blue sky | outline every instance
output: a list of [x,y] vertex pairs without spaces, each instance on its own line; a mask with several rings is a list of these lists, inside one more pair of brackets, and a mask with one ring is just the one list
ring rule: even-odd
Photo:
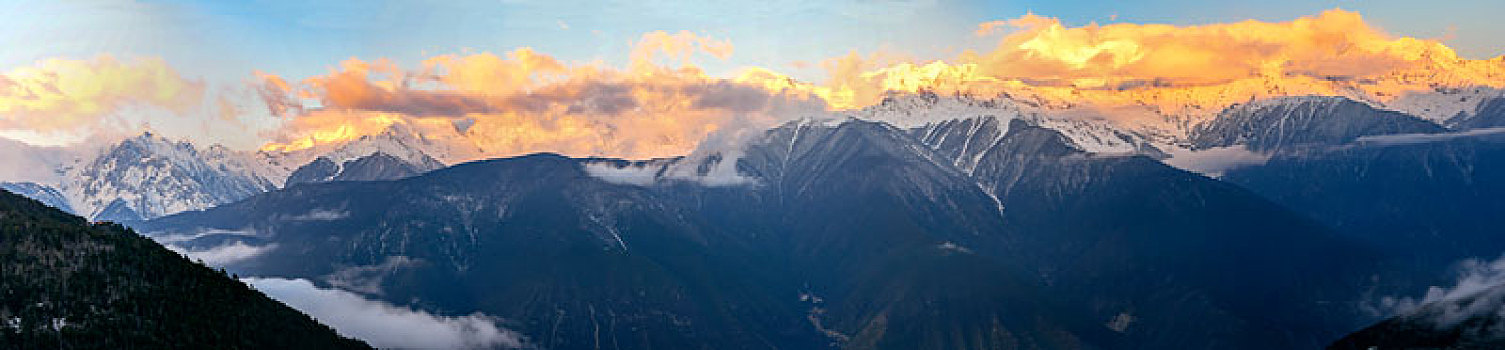
[[1283,21],[1337,7],[1361,12],[1369,22],[1393,34],[1429,38],[1450,37],[1447,42],[1468,58],[1487,58],[1505,53],[1505,26],[1494,23],[1505,8],[1503,1],[1303,1],[1210,2],[1193,0],[1125,1],[995,1],[897,0],[781,1],[550,1],[495,0],[432,3],[416,1],[320,2],[297,1],[151,2],[92,1],[0,2],[0,13],[15,20],[0,24],[0,37],[8,46],[0,55],[0,67],[12,67],[51,57],[87,58],[99,54],[160,56],[188,76],[217,81],[243,80],[255,69],[293,77],[322,74],[342,59],[387,57],[409,66],[429,55],[485,51],[502,52],[526,45],[568,61],[600,60],[624,65],[631,42],[644,32],[685,30],[732,41],[737,50],[726,62],[705,56],[695,62],[714,74],[727,74],[742,66],[766,66],[806,79],[819,79],[819,70],[792,68],[792,62],[815,62],[854,51],[866,53],[882,49],[911,54],[920,59],[949,58],[964,49],[987,48],[992,40],[970,35],[978,22],[1014,18],[1029,12],[1062,19],[1067,25],[1116,22],[1187,24],[1227,22],[1249,19]]

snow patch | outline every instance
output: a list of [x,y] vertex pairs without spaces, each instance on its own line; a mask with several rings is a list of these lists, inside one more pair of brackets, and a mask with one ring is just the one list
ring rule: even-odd
[[966,254],[971,254],[973,253],[970,249],[950,241],[947,241],[937,245],[937,248],[946,251],[961,253]]
[[1126,332],[1129,327],[1137,318],[1127,312],[1120,312],[1105,325],[1112,330],[1121,333]]

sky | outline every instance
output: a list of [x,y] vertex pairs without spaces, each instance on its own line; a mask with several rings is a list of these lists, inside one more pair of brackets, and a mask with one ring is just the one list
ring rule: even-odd
[[[1337,8],[1362,14],[1364,23],[1388,35],[1441,41],[1466,59],[1489,59],[1505,53],[1505,26],[1495,23],[1505,4],[1500,1],[1335,1],[1299,1],[1215,2],[1184,0],[1136,1],[947,1],[943,0],[723,1],[377,1],[343,2],[275,1],[0,1],[0,46],[0,73],[47,66],[49,60],[81,61],[94,68],[117,65],[130,84],[153,83],[151,92],[123,93],[99,103],[81,103],[59,117],[39,112],[28,114],[0,104],[0,136],[35,144],[67,144],[83,141],[107,129],[130,133],[146,127],[180,137],[205,139],[241,148],[254,148],[268,142],[289,143],[314,131],[289,136],[281,130],[298,118],[263,107],[268,75],[297,86],[306,79],[348,71],[347,60],[401,68],[384,70],[422,76],[425,63],[437,56],[488,53],[503,57],[523,46],[572,67],[590,66],[632,71],[635,48],[647,46],[647,34],[662,30],[675,40],[692,42],[686,52],[666,47],[651,61],[665,68],[692,66],[712,77],[730,78],[756,66],[809,83],[831,80],[834,72],[822,63],[850,54],[887,63],[956,60],[967,51],[987,52],[999,44],[1001,36],[1024,27],[1003,27],[1003,34],[979,35],[979,24],[1034,15],[1056,19],[1067,28],[1124,23],[1157,23],[1186,26],[1247,21],[1283,22]],[[315,110],[330,104],[330,91],[293,87],[281,92],[299,99],[320,100],[296,106]],[[84,132],[64,126],[36,127],[43,122],[98,123],[101,117],[113,121]],[[597,139],[586,153],[608,153],[620,145],[603,146]],[[425,82],[404,77],[390,80],[399,87]],[[688,134],[701,135],[714,128],[697,128]],[[632,155],[661,155],[653,152],[626,152]],[[145,67],[151,72],[128,75]]]

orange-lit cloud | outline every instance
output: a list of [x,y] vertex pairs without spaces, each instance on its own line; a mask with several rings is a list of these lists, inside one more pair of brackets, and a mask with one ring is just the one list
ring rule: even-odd
[[960,92],[989,96],[1001,94],[1056,102],[1062,105],[1143,105],[1165,114],[1208,113],[1233,103],[1271,96],[1316,94],[1343,95],[1381,103],[1411,93],[1425,93],[1440,87],[1505,86],[1505,59],[1471,60],[1461,58],[1439,41],[1392,36],[1364,22],[1360,14],[1336,9],[1286,22],[1247,21],[1193,26],[1130,23],[1066,27],[1057,19],[1030,14],[1016,19],[979,25],[979,35],[1005,25],[1018,29],[1002,37],[993,50],[966,53],[946,62],[910,62],[857,69],[876,66],[857,56],[844,57],[828,68],[830,76],[823,89],[848,92],[850,100],[840,105],[861,106],[877,102],[885,93],[921,91]]
[[156,107],[175,112],[182,112],[200,104],[204,94],[203,84],[186,80],[159,59],[139,59],[123,63],[108,55],[89,60],[48,59],[37,62],[34,66],[17,68],[0,75],[0,130],[35,134],[86,133],[101,127],[101,122],[108,122],[123,108],[134,106]]
[[980,23],[974,31],[974,35],[981,37],[991,35],[1007,25],[1007,21],[999,20]]
[[[538,152],[641,158],[684,155],[706,136],[728,125],[773,123],[775,119],[825,109],[820,100],[799,92],[772,92],[757,85],[710,77],[688,62],[694,53],[724,58],[734,50],[728,41],[701,37],[688,32],[654,32],[643,35],[633,50],[631,63],[627,69],[615,69],[600,63],[570,64],[525,47],[504,54],[441,55],[425,60],[419,69],[402,69],[385,60],[348,60],[330,74],[308,78],[295,86],[276,76],[262,74],[262,89],[272,111],[287,113],[287,125],[264,150],[291,151],[354,138],[381,131],[394,124],[403,124],[431,135],[445,135],[481,150],[487,157]],[[677,68],[655,63],[661,57],[677,63]]]

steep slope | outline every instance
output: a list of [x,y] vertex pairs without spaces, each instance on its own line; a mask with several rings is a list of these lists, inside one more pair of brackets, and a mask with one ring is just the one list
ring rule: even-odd
[[[822,339],[815,330],[805,326],[805,312],[795,301],[796,285],[742,258],[745,254],[719,237],[716,228],[698,224],[694,216],[656,198],[646,189],[603,182],[584,173],[578,161],[550,154],[463,164],[395,182],[338,182],[297,186],[208,211],[172,216],[142,225],[160,235],[203,233],[206,228],[235,234],[204,235],[185,244],[220,244],[232,240],[256,246],[276,245],[259,258],[229,267],[238,273],[302,278],[348,288],[395,303],[448,314],[467,314],[478,311],[510,320],[509,328],[526,334],[535,345],[547,348],[745,348],[779,346],[808,347]],[[402,261],[373,281],[350,281],[344,272],[382,266],[389,261]]]
[[1410,264],[1420,272],[1435,271],[1461,258],[1496,255],[1505,250],[1505,242],[1499,241],[1499,213],[1505,212],[1505,161],[1505,138],[1499,134],[1466,137],[1410,139],[1398,138],[1296,154],[1277,155],[1262,166],[1231,170],[1223,178],[1323,222],[1346,234],[1410,259]]
[[218,272],[196,264],[119,225],[91,225],[79,218],[11,193],[0,190],[0,267],[0,331],[0,345],[24,348],[370,348],[359,342],[338,336],[334,331]]
[[[1338,97],[1294,97],[1259,101],[1230,108],[1192,134],[1194,148],[1243,147],[1270,157],[1261,163],[1223,171],[1221,179],[1245,188],[1314,219],[1397,259],[1392,271],[1393,284],[1427,283],[1432,272],[1462,258],[1496,255],[1505,248],[1496,238],[1496,213],[1505,210],[1505,163],[1505,138],[1494,132],[1450,131],[1426,120],[1398,112],[1376,109],[1368,105]],[[1488,100],[1479,103],[1479,114],[1468,120],[1485,121],[1501,103]]]
[[[771,131],[764,140],[750,147],[740,167],[763,182],[752,190],[763,203],[707,194],[691,202],[701,203],[701,212],[730,213],[730,217],[713,218],[719,226],[763,228],[759,235],[775,261],[786,261],[817,304],[812,305],[812,319],[844,346],[851,348],[1092,348],[1111,342],[1115,335],[1084,318],[1075,306],[1042,293],[1037,281],[999,257],[972,253],[975,246],[1011,241],[998,214],[996,201],[978,188],[968,177],[895,127],[883,123],[849,120],[835,124],[796,122]],[[739,222],[746,218],[759,218],[759,222]]]
[[[1006,244],[972,246],[977,253],[1010,256],[1044,280],[1050,293],[1089,303],[1094,318],[1124,334],[1124,348],[1268,348],[1317,347],[1366,318],[1353,309],[1375,254],[1317,224],[1245,190],[1209,178],[1168,167],[1147,156],[1090,153],[1056,131],[1015,119],[1002,128],[996,120],[961,121],[962,128],[937,124],[912,130],[940,154],[949,155],[985,190],[998,200],[1007,227],[1018,234]],[[1251,283],[1232,282],[1226,276],[1241,276],[1238,281],[1260,281]],[[998,130],[979,135],[976,130]],[[1324,266],[1319,272],[1309,267]]]

